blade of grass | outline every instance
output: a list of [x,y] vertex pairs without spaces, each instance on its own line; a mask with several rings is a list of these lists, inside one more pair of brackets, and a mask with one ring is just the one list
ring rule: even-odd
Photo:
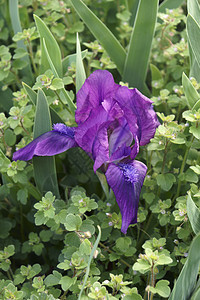
[[45,39],[47,49],[50,57],[59,76],[61,79],[63,75],[62,70],[62,65],[61,52],[56,40],[46,25],[38,16],[34,15],[35,22],[40,35],[41,49],[41,73],[44,73],[47,69],[51,68],[49,66],[49,62],[46,56],[46,53],[44,49],[43,39]]
[[[76,108],[76,107],[71,98],[68,92],[63,88],[59,90],[58,93],[60,97],[63,102],[68,104],[70,111],[72,114],[73,116]],[[43,44],[44,52],[48,61],[50,67],[53,73],[56,78],[59,78],[59,75],[55,66],[49,54],[49,52],[46,46],[46,41],[47,40],[43,39]]]
[[200,6],[198,0],[188,0],[187,5],[188,12],[196,21],[200,26]]
[[200,211],[197,207],[193,200],[192,201],[191,195],[192,194],[188,193],[187,200],[187,211],[188,217],[190,221],[192,228],[195,234],[198,234],[200,231]]
[[109,194],[110,196],[109,192],[109,189],[107,181],[105,176],[102,172],[98,171],[96,171],[96,174],[99,180],[103,190],[105,194],[107,200],[109,200]]
[[[188,42],[189,53],[190,61],[190,77],[192,77],[196,78],[197,81],[200,82],[200,69],[195,57],[194,53],[191,47],[190,42]],[[199,0],[188,0],[187,4],[188,12],[195,20],[198,24],[199,26],[200,24],[200,7],[198,1]],[[188,31],[187,34],[189,35]]]
[[152,42],[154,35],[155,26],[157,18],[158,0],[147,1],[145,0],[140,0],[139,6],[138,8],[136,17],[131,36],[128,52],[127,54],[122,78],[124,82],[128,82],[130,87],[135,87],[142,91],[144,90],[145,81],[151,48]]
[[[195,19],[189,14],[188,13],[187,22],[187,31],[189,43],[191,47],[192,52],[194,55],[194,57],[198,66],[198,70],[200,71],[200,50],[199,52],[200,46],[200,27]],[[196,79],[198,80],[197,77]]]
[[[68,68],[72,63],[72,62],[76,63],[76,54],[73,54],[69,55],[62,60],[63,72],[63,73],[67,73],[66,72]],[[82,59],[84,59],[85,58],[88,51],[87,49],[81,52]]]
[[79,38],[77,33],[76,50],[76,94],[82,86],[85,81],[86,77],[85,71],[82,59],[81,52],[81,48]]
[[200,232],[193,240],[189,251],[187,260],[178,278],[171,294],[169,300],[187,300],[191,299],[192,294],[194,291],[199,271],[200,261]]
[[140,0],[129,0],[128,3],[129,10],[131,13],[130,25],[133,26],[135,19],[139,3]]
[[124,66],[126,55],[126,53],[124,49],[116,38],[111,32],[95,15],[81,0],[70,0],[73,7],[80,17],[84,22],[90,30],[92,33],[105,49],[112,60],[116,65],[119,72],[120,73],[122,74]]
[[[20,22],[18,6],[18,0],[9,0],[9,11],[12,27],[14,34],[17,34],[18,32],[22,32],[21,22]],[[20,72],[26,77],[23,78],[26,82],[31,83],[33,82],[33,76],[31,68],[30,60],[28,55],[26,55],[23,59],[27,62],[27,66]],[[17,41],[17,46],[18,48],[22,48],[28,53],[26,45],[25,45],[23,40],[19,41]]]
[[189,79],[183,71],[182,80],[183,89],[186,97],[186,98],[189,109],[192,109],[197,102],[200,98],[200,96],[199,94],[194,87]]
[[[34,176],[36,184],[39,190],[43,194],[48,191],[51,191],[56,197],[60,198],[59,192],[56,172],[55,159],[54,157],[34,157],[33,160]],[[39,90],[37,96],[36,114],[35,118],[34,127],[34,138],[36,138],[42,134],[51,130],[52,128],[50,113],[46,97],[42,90]]]
[[94,253],[96,250],[100,240],[101,236],[101,230],[100,226],[97,225],[99,232],[98,236],[95,242],[89,258],[88,265],[86,269],[86,272],[83,284],[79,295],[78,300],[81,300],[81,296],[87,281],[88,275],[89,277],[90,265],[91,264],[93,257]]
[[23,83],[23,87],[28,95],[33,105],[36,105],[37,101],[37,93],[33,90],[32,89],[30,86],[23,82],[22,85]]

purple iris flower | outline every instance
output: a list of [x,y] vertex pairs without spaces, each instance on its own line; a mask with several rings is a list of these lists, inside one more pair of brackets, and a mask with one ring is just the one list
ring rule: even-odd
[[55,124],[52,131],[43,134],[34,140],[28,145],[14,153],[13,160],[29,160],[34,156],[50,156],[61,153],[73,147],[80,147],[87,152],[94,161],[94,173],[99,167],[104,172],[108,182],[114,193],[122,216],[122,223],[121,232],[126,233],[129,225],[137,222],[137,213],[140,193],[146,173],[147,167],[142,162],[135,160],[139,150],[139,146],[146,145],[154,135],[159,122],[153,109],[151,101],[137,90],[116,84],[112,76],[108,71],[102,70],[97,70],[88,77],[82,87],[77,94],[77,108],[75,116],[77,127],[68,127],[63,124]]

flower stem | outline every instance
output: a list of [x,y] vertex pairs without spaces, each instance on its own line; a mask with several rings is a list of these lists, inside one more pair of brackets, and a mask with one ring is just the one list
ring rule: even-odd
[[23,243],[25,240],[24,233],[24,229],[23,214],[23,210],[21,202],[19,205],[20,209],[20,227],[21,239]]
[[[165,146],[163,160],[161,171],[161,174],[165,173],[164,172],[164,171],[166,160],[168,150],[168,146],[170,142],[171,141],[167,140]],[[159,198],[160,196],[161,188],[159,185],[157,196],[158,195]]]
[[186,162],[188,155],[190,149],[194,140],[194,137],[192,137],[191,141],[185,152],[185,153],[182,163],[179,175],[179,179],[178,183],[177,192],[175,198],[178,198],[180,193],[181,185],[182,184],[181,175],[183,174],[186,163]]
[[34,71],[34,72],[37,77],[37,70],[35,62],[34,63],[33,51],[31,43],[29,39],[27,39],[29,51],[29,53],[31,61]]
[[[103,247],[105,249],[110,253],[113,253],[113,251],[108,248],[108,247],[103,244],[104,243],[99,242],[99,246]],[[131,265],[127,263],[127,262],[122,259],[119,259],[120,261],[128,267],[129,267],[130,269]]]
[[60,299],[62,300],[66,299],[65,296],[67,295],[68,291],[67,289],[63,294]]
[[150,225],[150,224],[152,220],[153,216],[153,215],[151,212],[149,219],[148,217],[148,222],[147,222],[144,230],[139,229],[143,232],[142,233],[141,236],[137,245],[137,249],[140,249],[145,239],[144,236],[147,235],[149,236],[147,232],[147,229],[152,227]]

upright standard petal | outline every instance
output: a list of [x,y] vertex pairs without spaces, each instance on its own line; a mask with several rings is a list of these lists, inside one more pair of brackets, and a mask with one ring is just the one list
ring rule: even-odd
[[146,174],[147,168],[143,163],[133,160],[135,161],[127,161],[126,163],[110,164],[105,174],[109,185],[112,189],[115,195],[122,217],[122,225],[121,230],[125,235],[129,225],[137,223],[137,215],[139,199],[140,192],[143,184],[144,179]]
[[93,109],[89,117],[85,122],[81,124],[76,128],[75,139],[78,145],[85,151],[91,155],[94,161],[94,172],[105,162],[109,160],[109,147],[107,129],[110,123],[114,120],[105,110],[103,106],[100,107]]
[[89,116],[91,111],[101,105],[102,102],[107,99],[111,99],[118,88],[119,86],[114,81],[112,74],[105,70],[98,70],[94,72],[88,77],[83,85],[77,94],[77,109],[75,115],[76,121],[78,125],[84,122],[88,117]]
[[136,89],[129,89],[125,86],[119,88],[116,93],[114,98],[118,103],[124,112],[124,115],[127,120],[130,129],[134,136],[136,134],[138,137],[140,145],[146,145],[154,135],[157,127],[159,126],[159,121],[158,123],[157,117],[152,105],[152,101],[142,94]]
[[43,134],[34,140],[26,146],[13,154],[13,160],[20,160],[27,161],[33,158],[33,156],[52,156],[63,152],[69,149],[69,148],[76,147],[77,145],[74,138],[74,134],[75,128],[71,127],[71,128],[64,125],[65,124],[59,124],[59,123],[54,125],[54,129],[51,131]]

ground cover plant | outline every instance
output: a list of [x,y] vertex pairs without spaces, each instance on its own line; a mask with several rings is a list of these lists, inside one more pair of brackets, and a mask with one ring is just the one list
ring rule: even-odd
[[0,299],[60,300],[119,299],[129,300],[152,299],[199,299],[200,233],[200,195],[199,186],[200,164],[200,55],[200,4],[198,0],[150,0],[84,0],[0,0],[0,173]]

